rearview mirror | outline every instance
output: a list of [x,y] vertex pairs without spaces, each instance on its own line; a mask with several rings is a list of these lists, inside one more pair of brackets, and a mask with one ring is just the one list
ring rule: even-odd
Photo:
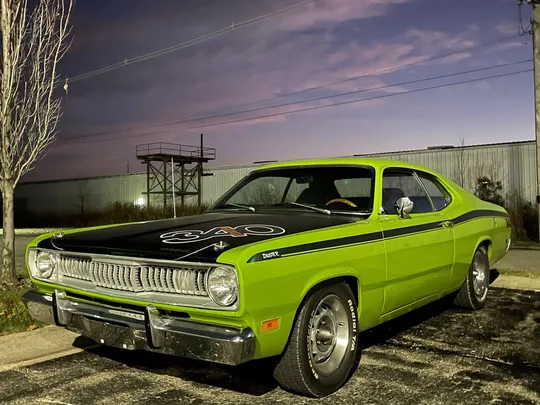
[[300,176],[296,178],[296,183],[299,184],[311,184],[313,181],[313,176],[311,175],[306,175],[304,176]]
[[408,197],[400,197],[396,202],[396,206],[398,213],[398,215],[402,218],[403,218],[407,215],[408,215],[412,212],[414,204],[413,203]]

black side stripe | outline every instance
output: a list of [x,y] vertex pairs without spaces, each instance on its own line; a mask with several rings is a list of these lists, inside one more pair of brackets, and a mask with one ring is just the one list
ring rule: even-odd
[[[248,261],[248,263],[258,262],[258,261],[281,257],[281,256],[302,253],[314,250],[326,249],[374,241],[375,240],[382,239],[383,235],[381,231],[377,232],[334,239],[333,239],[310,243],[277,249],[276,251],[268,251],[259,253],[251,257]],[[277,250],[278,254],[275,253]]]
[[453,219],[452,222],[456,225],[460,223],[466,222],[473,219],[484,217],[498,217],[509,218],[508,214],[499,211],[489,210],[477,210],[475,211],[471,211]]
[[[258,253],[251,257],[247,263],[251,263],[278,258],[283,256],[296,255],[313,251],[344,247],[350,245],[362,244],[368,242],[372,242],[385,239],[399,237],[421,232],[425,232],[441,228],[441,221],[424,224],[411,226],[388,230],[384,232],[380,231],[371,233],[327,240],[315,242],[267,251]],[[507,214],[499,211],[489,210],[475,210],[459,216],[450,221],[456,226],[474,219],[486,217],[499,217],[508,218]]]

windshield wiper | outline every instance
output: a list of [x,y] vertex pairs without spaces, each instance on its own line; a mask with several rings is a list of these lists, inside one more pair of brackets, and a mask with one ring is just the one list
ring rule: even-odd
[[302,207],[314,210],[325,213],[325,214],[330,215],[336,214],[337,215],[342,215],[363,216],[370,215],[369,211],[364,212],[360,211],[350,211],[352,212],[344,211],[332,211],[328,209],[325,209],[311,206],[299,203],[293,202],[286,202],[283,204],[288,205],[293,205]]
[[320,208],[295,202],[287,202],[284,204],[288,204],[298,206],[309,209],[313,210],[329,215],[331,215],[331,211],[327,209]]
[[233,203],[227,203],[217,207],[215,208],[223,208],[227,206],[231,206],[245,209],[255,212],[255,208],[251,206],[239,204]]

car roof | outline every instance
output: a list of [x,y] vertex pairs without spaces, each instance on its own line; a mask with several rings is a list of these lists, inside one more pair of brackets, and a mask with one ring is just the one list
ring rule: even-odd
[[296,167],[300,166],[331,165],[349,165],[370,166],[376,169],[389,166],[400,167],[421,170],[426,172],[433,173],[430,169],[417,165],[402,161],[389,159],[358,157],[352,157],[330,158],[297,160],[289,161],[277,162],[266,164],[255,169],[256,171],[277,168]]

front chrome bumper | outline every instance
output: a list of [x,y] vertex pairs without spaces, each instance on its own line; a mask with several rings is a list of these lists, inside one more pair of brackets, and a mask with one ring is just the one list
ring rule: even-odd
[[23,298],[32,317],[40,322],[60,326],[88,337],[101,344],[131,350],[145,350],[236,366],[252,359],[255,351],[255,335],[250,327],[241,328],[213,325],[162,315],[151,304],[139,312],[86,302],[70,300],[63,291],[57,290],[51,296],[32,290],[26,293]]

